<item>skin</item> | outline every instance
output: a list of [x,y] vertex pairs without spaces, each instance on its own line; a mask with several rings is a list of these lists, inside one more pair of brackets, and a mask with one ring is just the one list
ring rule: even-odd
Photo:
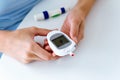
[[[54,54],[50,48],[46,39],[44,42],[44,46],[42,46],[34,41],[34,37],[37,36],[46,36],[50,30],[33,27],[29,27],[31,28],[26,28],[18,30],[12,31],[0,31],[0,51],[8,55],[21,62],[22,63],[29,63],[35,61],[43,61],[54,60],[60,57],[57,56],[55,55]],[[84,21],[86,17],[89,12],[95,1],[96,0],[78,0],[78,2],[75,6],[69,13],[64,22],[63,26],[61,27],[61,31],[63,31],[65,33],[78,44],[83,37],[84,33]]]
[[14,31],[0,31],[0,34],[4,34],[0,36],[0,43],[1,41],[0,47],[0,51],[1,51],[6,54],[10,56],[23,63],[29,63],[33,61],[45,61],[57,59],[57,57],[53,57],[52,54],[45,50],[44,49],[41,45],[35,42],[34,41],[34,37],[37,36],[46,36],[50,30],[44,29],[33,27],[30,28],[26,28]]
[[[74,8],[70,11],[65,20],[62,27],[61,26],[61,31],[67,34],[72,40],[76,42],[77,45],[80,41],[81,40],[83,39],[84,35],[84,29],[85,19],[96,0],[78,0],[78,1]],[[52,51],[49,46],[47,42],[46,41],[45,39],[45,46],[46,44],[45,48],[46,50],[51,51]]]
[[85,19],[89,12],[95,1],[96,0],[78,0],[78,2],[75,6],[69,13],[67,17],[64,22],[63,27],[62,25],[61,31],[62,31],[67,34],[68,34],[69,37],[70,35],[71,39],[73,39],[76,43],[80,43],[78,42],[83,39],[84,33],[84,27]]

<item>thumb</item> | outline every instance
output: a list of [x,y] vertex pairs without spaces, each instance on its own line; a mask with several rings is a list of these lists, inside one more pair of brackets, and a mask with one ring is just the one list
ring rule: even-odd
[[78,38],[79,28],[79,24],[72,23],[70,29],[70,35],[71,39],[77,43],[78,41],[77,36]]
[[35,37],[36,36],[46,36],[51,30],[41,28],[33,27],[32,31]]

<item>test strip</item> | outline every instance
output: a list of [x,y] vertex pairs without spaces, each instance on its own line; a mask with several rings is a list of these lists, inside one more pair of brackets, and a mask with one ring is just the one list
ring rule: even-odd
[[44,11],[41,13],[34,15],[34,19],[37,21],[44,20],[51,18],[57,17],[60,16],[60,15],[65,13],[69,11],[71,9],[66,7],[62,7],[59,9],[57,9],[53,11]]

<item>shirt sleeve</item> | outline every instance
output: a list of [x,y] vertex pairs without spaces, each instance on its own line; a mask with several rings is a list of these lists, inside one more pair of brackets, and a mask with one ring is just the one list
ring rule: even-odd
[[0,30],[15,30],[18,26],[20,23],[28,13],[35,5],[41,1],[42,0],[0,0]]

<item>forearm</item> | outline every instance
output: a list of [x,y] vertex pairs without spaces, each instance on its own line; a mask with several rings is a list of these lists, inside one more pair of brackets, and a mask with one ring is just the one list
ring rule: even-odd
[[75,7],[76,7],[83,11],[85,18],[94,4],[96,0],[78,0],[78,1]]

